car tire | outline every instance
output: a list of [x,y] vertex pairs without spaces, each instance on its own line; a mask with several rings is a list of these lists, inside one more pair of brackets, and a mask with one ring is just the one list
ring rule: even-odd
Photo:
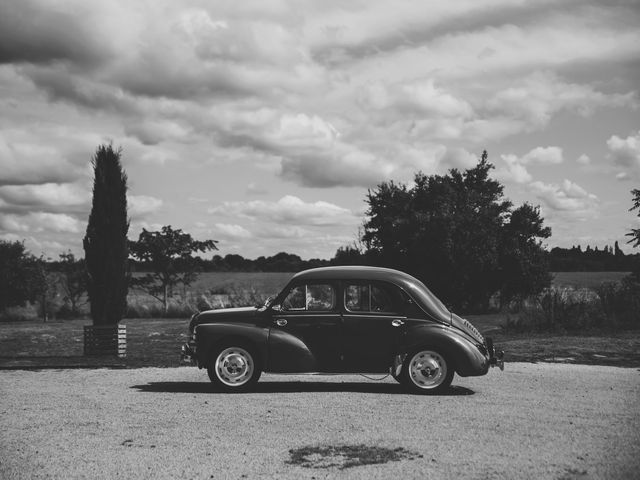
[[446,391],[451,384],[454,374],[454,366],[449,360],[447,355],[440,350],[430,347],[425,347],[414,350],[405,358],[400,377],[400,381],[407,389],[413,393],[424,394],[438,394]]
[[260,365],[254,352],[254,350],[246,345],[238,344],[227,344],[218,348],[213,356],[212,363],[207,369],[208,375],[212,383],[216,389],[226,392],[244,392],[252,390],[260,377],[261,373]]

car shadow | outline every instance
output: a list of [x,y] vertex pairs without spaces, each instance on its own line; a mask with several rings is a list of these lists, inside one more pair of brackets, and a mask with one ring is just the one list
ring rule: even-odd
[[[320,392],[350,392],[380,394],[395,394],[404,395],[408,394],[401,385],[389,383],[353,382],[318,382],[280,381],[272,382],[271,381],[259,382],[251,392],[239,394],[248,395],[264,393],[297,393]],[[212,384],[204,382],[151,382],[143,385],[136,385],[129,387],[143,392],[160,393],[206,393],[211,394],[222,393],[214,388]],[[462,396],[476,394],[473,390],[460,386],[453,385],[443,392],[434,396]]]

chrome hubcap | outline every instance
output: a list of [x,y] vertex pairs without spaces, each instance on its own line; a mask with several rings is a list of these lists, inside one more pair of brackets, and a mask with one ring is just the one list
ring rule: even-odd
[[413,356],[409,364],[409,371],[410,377],[414,384],[420,388],[427,389],[432,389],[438,387],[444,380],[447,374],[447,366],[443,357],[436,352],[430,351],[421,351]]
[[215,367],[216,374],[220,381],[226,385],[231,386],[241,386],[250,380],[254,371],[254,364],[251,355],[244,349],[237,347],[231,347],[222,351],[218,356],[216,360]]

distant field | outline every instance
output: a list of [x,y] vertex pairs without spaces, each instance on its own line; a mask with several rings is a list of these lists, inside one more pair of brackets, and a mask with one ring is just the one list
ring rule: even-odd
[[553,272],[554,277],[552,284],[556,287],[588,288],[593,289],[606,282],[619,282],[624,277],[630,274],[628,272]]
[[294,274],[290,272],[206,272],[200,274],[196,282],[193,283],[189,289],[196,292],[230,293],[234,290],[238,290],[253,289],[259,292],[271,295],[278,293],[282,288]]

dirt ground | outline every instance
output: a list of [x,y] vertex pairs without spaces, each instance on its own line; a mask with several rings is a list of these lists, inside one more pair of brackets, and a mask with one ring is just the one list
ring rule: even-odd
[[503,373],[495,369],[483,378],[455,378],[452,390],[442,396],[414,396],[403,393],[391,378],[378,383],[358,376],[263,376],[255,393],[228,395],[212,392],[205,372],[194,368],[166,368],[18,371],[0,371],[0,479],[61,478],[229,478],[352,478],[489,479],[493,478],[548,479],[635,479],[640,469],[640,370],[602,366],[508,363]]

